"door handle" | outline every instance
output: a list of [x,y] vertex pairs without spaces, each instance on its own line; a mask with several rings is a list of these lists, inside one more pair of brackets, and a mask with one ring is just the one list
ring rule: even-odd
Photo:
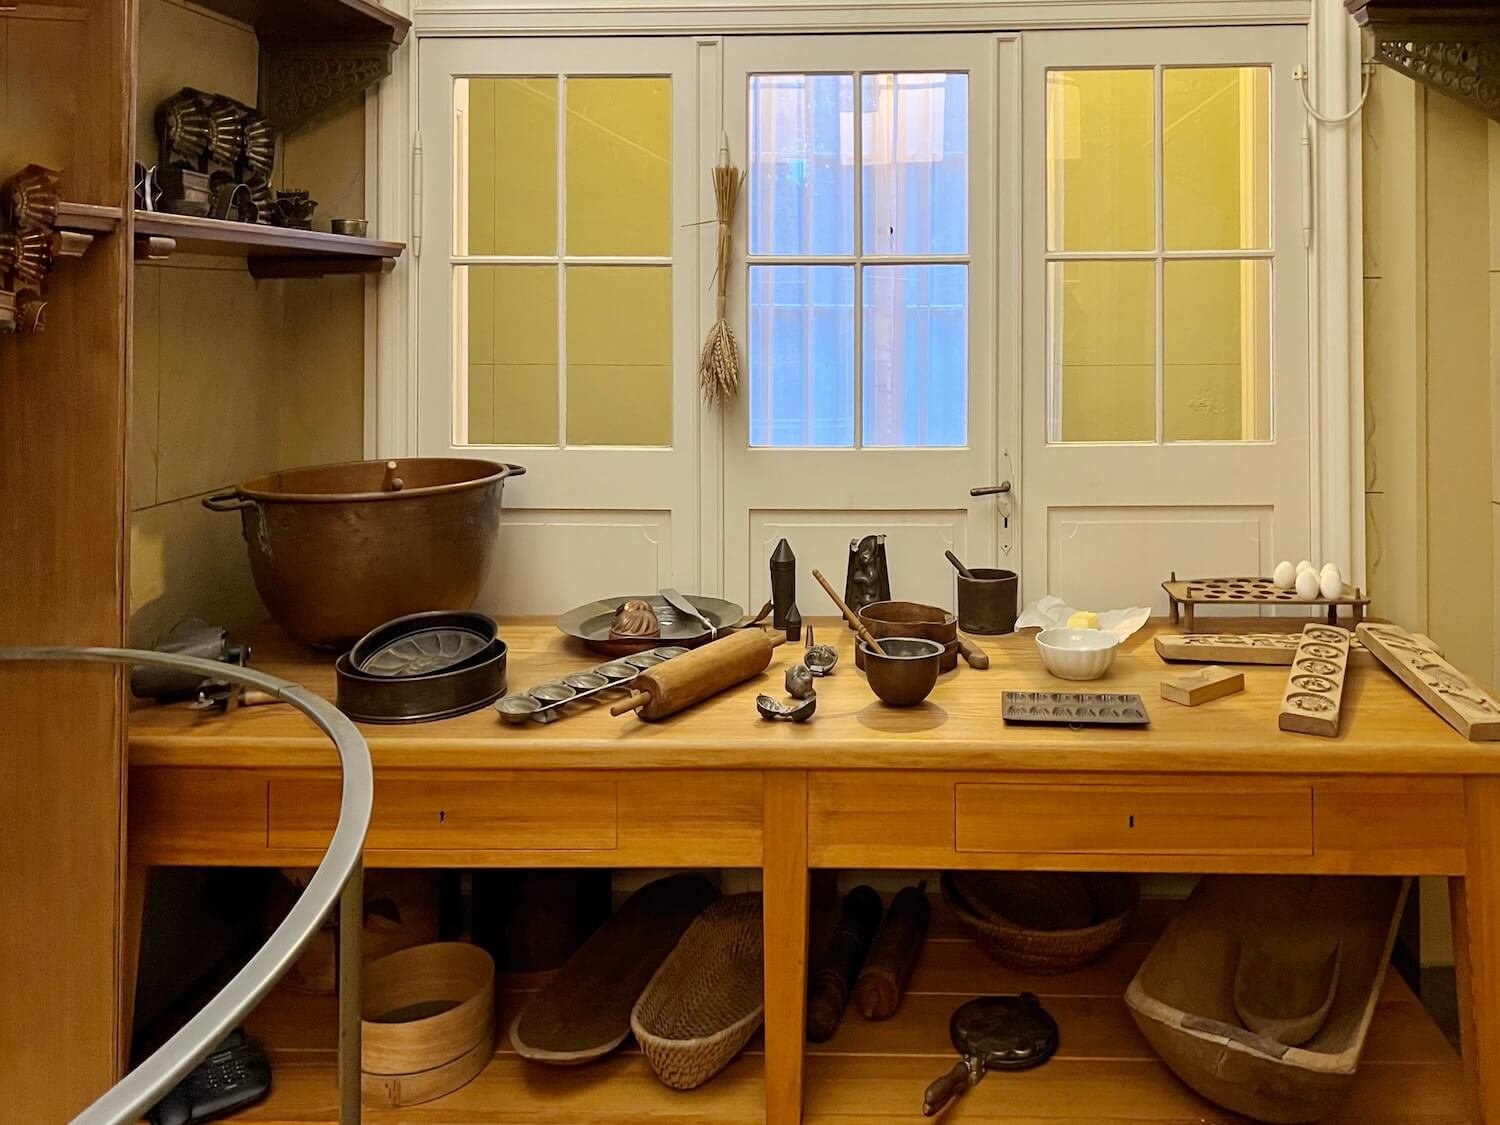
[[1011,493],[1012,483],[1008,480],[996,485],[977,486],[970,489],[970,497],[981,497],[991,495]]

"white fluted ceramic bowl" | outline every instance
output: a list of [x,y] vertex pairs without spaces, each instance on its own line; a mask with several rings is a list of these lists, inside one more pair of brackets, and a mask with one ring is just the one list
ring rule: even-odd
[[1052,628],[1043,630],[1036,635],[1036,641],[1044,666],[1055,676],[1068,680],[1083,681],[1098,679],[1105,674],[1113,662],[1120,640],[1114,633],[1096,629]]

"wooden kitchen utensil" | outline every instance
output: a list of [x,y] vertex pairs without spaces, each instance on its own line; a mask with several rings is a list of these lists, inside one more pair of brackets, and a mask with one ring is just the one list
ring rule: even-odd
[[[1192,633],[1157,636],[1153,642],[1158,656],[1168,662],[1289,666],[1294,662],[1301,635],[1295,632],[1258,633]],[[1378,662],[1360,641],[1351,642],[1350,666],[1374,666]]]
[[[957,668],[960,652],[956,615],[940,607],[907,601],[892,600],[873,603],[858,610],[859,619],[877,638],[908,637],[931,640],[942,644],[946,647],[938,668],[943,674]],[[863,649],[856,644],[855,655],[856,668],[865,669]]]
[[761,673],[769,666],[773,650],[787,641],[784,635],[769,636],[759,629],[752,628],[736,632],[646,669],[634,680],[632,694],[611,707],[611,714],[617,717],[634,710],[642,720],[654,721],[666,718]]
[[872,650],[882,651],[878,640],[864,624],[818,569],[814,568],[811,573],[840,611],[862,641]]
[[960,633],[957,637],[957,642],[959,653],[974,670],[987,670],[990,665],[989,655],[972,640]]
[[896,1012],[926,938],[931,915],[931,906],[924,881],[913,887],[903,888],[894,898],[876,935],[855,986],[854,995],[855,1004],[866,1019],[883,1020],[891,1018]]
[[945,550],[944,554],[946,558],[959,574],[963,577],[972,580],[974,576],[970,570],[962,563],[952,550]]
[[833,1034],[841,1020],[856,980],[881,920],[883,905],[877,892],[867,885],[856,886],[844,899],[841,918],[810,977],[806,1024],[808,1041],[817,1043],[826,1042]]
[[1347,629],[1315,622],[1304,627],[1295,660],[1291,667],[1281,706],[1278,724],[1280,730],[1335,738],[1339,731],[1341,700],[1346,677],[1351,635]]
[[1160,689],[1163,699],[1189,707],[1194,707],[1244,690],[1244,676],[1242,672],[1230,670],[1216,665],[1209,665],[1202,668],[1163,680]]
[[1356,623],[1363,618],[1371,599],[1357,588],[1345,585],[1338,597],[1302,599],[1293,591],[1280,588],[1268,577],[1237,577],[1178,580],[1174,571],[1169,581],[1161,583],[1169,599],[1170,620],[1175,624],[1181,620],[1188,632],[1194,631],[1194,606],[1229,607],[1270,604],[1326,607],[1328,625],[1336,625],[1340,607],[1348,607]]
[[1393,625],[1362,623],[1357,628],[1358,637],[1387,668],[1451,726],[1470,741],[1500,741],[1500,700],[1474,683],[1454,666],[1442,658],[1428,640]]
[[691,923],[719,894],[702,875],[682,873],[655,880],[636,891],[581,947],[518,1014],[509,1031],[510,1042],[522,1057],[556,1065],[577,1065],[614,1051],[630,1033],[630,1013],[649,981]]

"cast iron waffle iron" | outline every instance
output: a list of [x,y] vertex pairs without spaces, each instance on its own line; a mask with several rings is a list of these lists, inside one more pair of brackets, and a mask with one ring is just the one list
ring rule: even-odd
[[989,1070],[1023,1070],[1041,1065],[1053,1056],[1060,1040],[1056,1021],[1042,1008],[1037,997],[1030,993],[979,997],[958,1007],[950,1021],[950,1037],[961,1057],[952,1070],[929,1085],[924,1094],[923,1115],[930,1117],[940,1113],[949,1103],[982,1080]]

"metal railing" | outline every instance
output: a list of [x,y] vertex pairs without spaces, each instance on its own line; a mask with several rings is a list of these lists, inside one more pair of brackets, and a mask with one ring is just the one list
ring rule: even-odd
[[326,700],[290,682],[245,667],[197,658],[135,649],[50,647],[0,647],[0,661],[36,661],[140,664],[181,671],[264,691],[300,710],[333,741],[341,762],[342,790],[338,820],[326,852],[297,901],[264,944],[210,1002],[149,1057],[73,1119],[75,1125],[127,1125],[132,1124],[213,1050],[292,966],[340,898],[338,1075],[342,1124],[358,1123],[360,1116],[360,939],[363,922],[362,850],[372,811],[373,772],[366,742],[354,724]]

